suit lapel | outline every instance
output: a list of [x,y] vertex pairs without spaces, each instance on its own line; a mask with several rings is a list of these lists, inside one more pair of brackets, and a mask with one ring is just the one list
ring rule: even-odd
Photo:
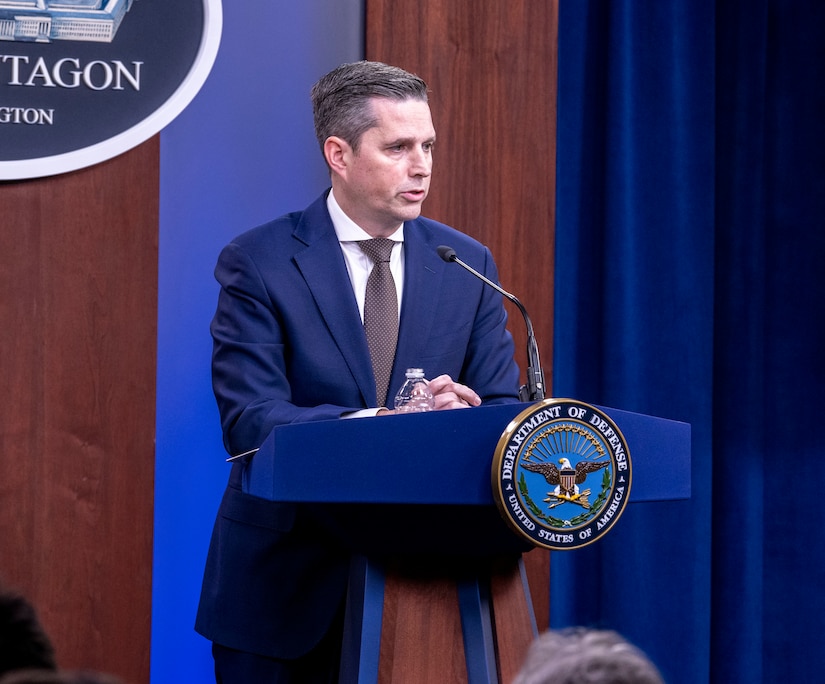
[[407,222],[404,231],[405,269],[404,291],[399,330],[399,338],[390,386],[390,395],[394,395],[405,379],[405,372],[407,368],[416,366],[421,363],[424,344],[429,337],[434,324],[435,308],[434,303],[440,291],[445,264],[436,252],[436,245],[432,245],[429,233],[418,220]]
[[340,350],[367,405],[375,405],[375,385],[366,338],[341,250],[325,205],[326,194],[306,210],[294,233],[295,237],[307,246],[297,251],[294,259],[336,344]]

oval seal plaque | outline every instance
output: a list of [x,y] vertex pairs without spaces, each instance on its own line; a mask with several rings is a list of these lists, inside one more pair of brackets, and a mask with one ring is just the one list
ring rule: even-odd
[[554,550],[570,550],[593,543],[611,529],[620,517],[629,498],[632,476],[630,455],[625,440],[618,427],[604,412],[591,405],[571,399],[547,399],[526,409],[509,424],[498,442],[492,464],[492,486],[494,499],[506,522],[517,532],[535,545]]
[[53,175],[98,163],[133,148],[160,131],[189,104],[206,79],[217,55],[222,23],[221,0],[0,0],[0,179],[20,179]]

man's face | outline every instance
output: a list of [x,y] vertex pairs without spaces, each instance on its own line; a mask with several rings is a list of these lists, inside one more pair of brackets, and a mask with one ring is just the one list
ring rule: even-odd
[[428,104],[418,100],[395,101],[384,98],[372,98],[372,107],[378,124],[364,133],[356,153],[346,144],[342,154],[344,163],[333,178],[336,199],[346,214],[373,237],[387,236],[396,230],[401,223],[419,217],[422,204],[428,192],[432,170],[432,156],[435,133]]

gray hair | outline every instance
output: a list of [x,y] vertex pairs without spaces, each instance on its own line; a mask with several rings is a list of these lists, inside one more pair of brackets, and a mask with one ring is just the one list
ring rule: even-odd
[[655,666],[643,652],[614,631],[579,628],[572,628],[564,630],[549,631],[540,636],[531,646],[524,664],[513,684],[664,684],[664,680]]
[[370,101],[377,97],[400,101],[411,99],[427,102],[427,85],[421,78],[400,68],[377,62],[362,61],[341,65],[321,78],[311,89],[311,95],[316,136],[322,151],[326,140],[331,136],[341,137],[356,151],[364,132],[375,126],[377,122]]

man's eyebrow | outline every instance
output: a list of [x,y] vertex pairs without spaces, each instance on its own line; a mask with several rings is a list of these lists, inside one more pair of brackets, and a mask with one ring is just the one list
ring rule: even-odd
[[[413,137],[401,137],[388,141],[387,144],[389,146],[405,145],[417,144],[417,138]],[[434,143],[436,139],[436,135],[434,135],[421,141],[422,144]]]

